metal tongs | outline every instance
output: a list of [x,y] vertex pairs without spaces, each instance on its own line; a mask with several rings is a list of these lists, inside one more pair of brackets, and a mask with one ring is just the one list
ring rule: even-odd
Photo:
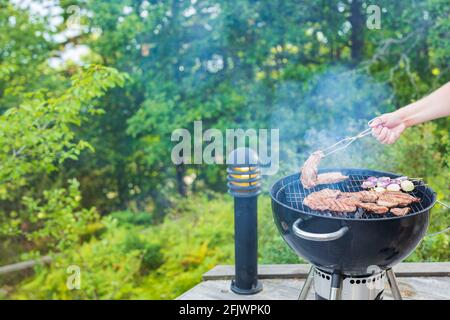
[[[370,134],[371,134],[372,127],[367,129],[354,136],[345,138],[339,141],[327,148],[320,151],[324,154],[323,155],[322,158],[323,158],[332,154],[340,150],[342,150],[346,148],[355,141]],[[369,127],[375,119],[375,118],[368,122]]]

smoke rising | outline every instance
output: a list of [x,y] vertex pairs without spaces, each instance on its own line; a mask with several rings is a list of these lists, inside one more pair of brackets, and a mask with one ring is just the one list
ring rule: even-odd
[[[291,82],[285,82],[276,88],[274,111],[270,120],[271,128],[279,128],[280,140],[280,169],[277,177],[298,172],[302,164],[311,153],[320,149],[324,149],[342,139],[349,136],[353,136],[368,128],[367,122],[378,115],[390,111],[391,107],[391,90],[387,85],[378,82],[366,75],[342,68],[334,67],[310,79],[307,83]],[[323,159],[320,164],[320,168],[333,167],[357,167],[382,169],[382,165],[376,162],[376,153],[381,151],[382,146],[370,135],[356,141],[347,148]]]

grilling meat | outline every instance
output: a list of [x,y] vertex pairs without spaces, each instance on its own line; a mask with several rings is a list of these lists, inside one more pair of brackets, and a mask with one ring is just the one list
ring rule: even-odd
[[397,207],[398,204],[396,202],[392,202],[384,200],[378,200],[376,203],[381,206],[386,206],[384,207],[392,208]]
[[384,214],[390,211],[394,214],[399,216],[407,214],[410,209],[408,208],[397,208],[406,206],[414,202],[420,201],[420,199],[405,193],[393,191],[387,191],[380,193],[374,191],[344,192],[327,188],[310,194],[302,201],[305,205],[314,210],[322,211],[343,212],[353,212],[360,208],[373,213],[380,214]]
[[393,208],[389,211],[392,213],[397,216],[403,216],[407,214],[410,210],[409,206],[404,208]]
[[315,151],[317,152],[312,153],[309,157],[305,162],[302,168],[301,173],[301,181],[304,187],[307,188],[311,188],[315,186],[316,185],[318,169],[318,165],[320,161],[324,154],[320,151]]
[[338,190],[327,189],[323,189],[323,190],[315,192],[314,192],[309,195],[304,199],[303,203],[312,209],[322,211],[329,210],[330,205],[329,203],[330,201],[334,201],[341,192]]
[[366,203],[360,202],[357,206],[363,209],[374,213],[381,214],[387,213],[389,210],[389,208],[384,206],[381,206],[377,204],[373,203]]
[[353,198],[361,202],[376,202],[379,196],[379,194],[377,192],[373,191],[362,191],[358,192],[346,192],[341,194],[342,197],[348,197]]
[[385,191],[380,195],[378,199],[377,204],[386,206],[391,207],[399,207],[397,206],[404,207],[409,205],[412,203],[418,202],[421,200],[409,194],[397,191]]
[[317,192],[313,192],[304,199],[303,203],[309,207],[314,210],[323,211],[346,212],[352,212],[356,210],[355,204],[351,198],[342,198],[338,197],[343,193],[338,190],[328,189],[328,188]]
[[328,173],[319,174],[315,183],[316,185],[325,184],[331,184],[340,182],[349,178],[346,176],[339,172],[330,172]]
[[319,174],[318,176],[318,165],[324,154],[320,151],[316,151],[310,155],[310,156],[305,162],[302,168],[301,173],[301,181],[303,186],[308,189],[316,186],[322,184],[331,184],[340,182],[344,180],[348,179],[348,176],[343,175],[339,172],[334,172]]

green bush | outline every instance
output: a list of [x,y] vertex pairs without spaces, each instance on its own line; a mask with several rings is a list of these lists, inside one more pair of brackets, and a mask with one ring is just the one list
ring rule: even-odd
[[[132,249],[126,253],[123,249],[128,230],[117,226],[113,221],[105,220],[106,230],[101,239],[84,243],[78,247],[55,256],[50,266],[40,266],[36,268],[34,277],[23,282],[9,297],[15,299],[129,299],[135,296],[134,292],[140,271],[141,259],[141,251]],[[80,268],[81,276],[80,289],[70,289],[67,285],[70,274],[68,270],[68,266],[76,266]]]
[[145,273],[148,273],[149,270],[152,270],[157,268],[163,264],[164,260],[163,261],[164,258],[161,252],[162,246],[159,244],[155,244],[149,243],[145,245],[143,252],[142,258],[142,262],[141,266]]
[[123,245],[123,252],[125,253],[130,252],[134,250],[138,250],[141,254],[141,272],[145,274],[154,269],[158,268],[163,263],[164,259],[162,252],[161,254],[162,245],[158,243],[153,242],[147,242],[140,234],[136,232],[138,230],[133,230],[133,232],[128,233],[125,238]]
[[118,211],[110,214],[111,217],[118,220],[119,223],[125,225],[149,225],[153,223],[153,219],[152,215],[146,212],[142,212],[122,211]]

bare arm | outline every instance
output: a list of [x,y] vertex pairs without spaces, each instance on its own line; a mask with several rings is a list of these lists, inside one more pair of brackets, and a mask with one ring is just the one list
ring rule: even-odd
[[439,118],[447,116],[450,116],[450,82],[446,84],[429,95],[407,106],[396,111],[398,115],[405,123],[406,127],[408,127]]
[[382,143],[390,144],[396,141],[404,130],[409,127],[425,122],[439,118],[450,116],[450,82],[446,84],[429,95],[419,100],[393,112],[382,115],[373,121],[370,126],[372,127],[372,134]]

